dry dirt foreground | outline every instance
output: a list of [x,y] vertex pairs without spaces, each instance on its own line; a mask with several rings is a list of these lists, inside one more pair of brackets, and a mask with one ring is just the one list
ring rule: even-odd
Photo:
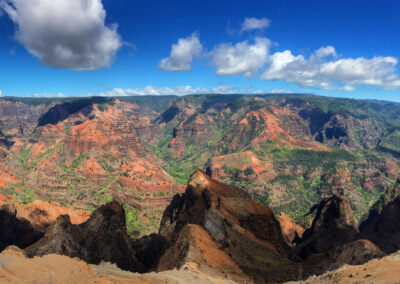
[[89,265],[85,262],[76,258],[72,258],[64,256],[52,254],[41,257],[27,258],[23,251],[14,246],[10,246],[0,254],[0,283],[86,283],[99,283],[103,284],[110,283],[120,284],[125,283],[136,284],[184,284],[188,283],[205,284],[230,284],[235,282],[223,279],[217,279],[204,274],[196,274],[190,271],[179,271],[175,270],[158,273],[151,273],[143,274],[133,273],[121,270],[114,265],[109,263],[102,263],[99,265]]
[[304,281],[292,282],[287,282],[287,284],[291,283],[306,284],[320,283],[324,284],[339,283],[348,284],[352,283],[365,284],[385,284],[400,283],[400,251],[379,259],[374,259],[362,265],[356,265],[352,266],[346,265],[332,271],[327,272],[319,276],[313,276]]

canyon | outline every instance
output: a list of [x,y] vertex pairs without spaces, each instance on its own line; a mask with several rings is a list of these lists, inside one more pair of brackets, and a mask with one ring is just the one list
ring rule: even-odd
[[[335,195],[324,198],[317,206],[317,212],[310,228],[291,239],[287,229],[292,224],[293,230],[298,230],[298,226],[286,216],[276,217],[269,207],[253,201],[250,196],[238,187],[227,185],[213,179],[200,169],[191,175],[183,194],[176,194],[163,213],[158,233],[135,239],[128,237],[124,208],[115,200],[98,208],[87,218],[79,219],[73,224],[69,215],[75,216],[84,212],[64,211],[61,206],[59,217],[46,227],[38,226],[36,217],[28,221],[24,212],[28,209],[23,207],[14,208],[11,200],[0,206],[0,233],[3,250],[0,254],[0,279],[11,282],[33,280],[48,283],[52,281],[80,281],[85,278],[90,284],[101,280],[107,283],[134,283],[142,281],[153,283],[160,281],[167,283],[234,283],[280,283],[288,281],[303,281],[309,283],[339,279],[344,283],[348,281],[370,281],[394,278],[385,267],[398,267],[397,248],[400,244],[399,239],[391,238],[391,246],[379,241],[385,234],[398,235],[400,230],[392,215],[399,210],[398,197],[390,198],[400,187],[400,181],[393,188],[388,188],[376,204],[380,204],[382,210],[377,214],[371,213],[364,226],[359,226],[348,201],[345,197]],[[50,203],[40,214],[46,216],[46,212],[53,211]],[[23,242],[16,242],[15,234],[24,237]],[[384,227],[376,225],[376,218]],[[18,214],[17,209],[24,213]],[[58,209],[60,204],[54,204]]]
[[284,213],[305,227],[310,225],[311,215],[307,215],[309,209],[325,195],[338,194],[348,198],[359,222],[365,219],[369,209],[389,185],[393,185],[399,175],[399,151],[397,142],[400,127],[398,118],[399,104],[380,101],[363,101],[302,95],[270,95],[253,96],[237,95],[196,95],[180,97],[170,96],[156,97],[152,96],[108,98],[104,97],[58,99],[0,98],[0,193],[24,204],[37,200],[59,202],[68,207],[92,211],[106,202],[115,200],[123,204],[137,224],[130,232],[136,236],[156,232],[163,211],[176,193],[182,193],[190,174],[199,168],[205,171],[215,179],[241,188],[250,194],[253,199],[272,208],[275,214]]
[[[65,271],[78,268],[82,277],[96,283],[100,280],[121,283],[132,281],[179,283],[271,283],[291,281],[325,281],[336,275],[331,271],[357,271],[374,263],[381,270],[381,262],[396,266],[396,251],[399,246],[397,219],[399,210],[400,176],[399,122],[400,104],[381,101],[364,101],[297,94],[279,95],[215,95],[119,97],[89,97],[60,99],[0,97],[0,249],[9,266],[0,267],[0,276],[11,281],[24,281],[26,276],[12,265],[33,266],[48,274],[43,266],[54,259],[54,269],[61,272],[53,276],[73,280]],[[31,271],[38,279],[43,276]]]

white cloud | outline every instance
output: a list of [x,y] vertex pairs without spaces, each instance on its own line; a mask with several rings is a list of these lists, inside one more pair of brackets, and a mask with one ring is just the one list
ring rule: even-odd
[[[400,88],[400,79],[396,72],[397,59],[393,57],[374,57],[370,59],[361,57],[357,58],[346,58],[336,59],[337,53],[333,47],[329,46],[320,48],[307,58],[302,55],[294,56],[290,50],[275,53],[270,56],[268,60],[269,64],[260,79],[269,80],[283,80],[289,83],[294,83],[304,87],[315,87],[328,90],[338,90],[351,91],[355,90],[355,85],[365,85],[382,87],[386,89]],[[329,56],[335,59],[328,61]]]
[[335,48],[332,46],[325,46],[327,47],[322,47],[315,51],[315,55],[320,58],[326,57],[328,56],[332,56],[336,57],[337,55]]
[[157,96],[168,95],[173,95],[180,96],[194,94],[212,94],[216,93],[221,94],[226,94],[241,93],[235,86],[226,85],[222,85],[208,89],[203,87],[193,87],[189,85],[184,86],[170,87],[161,87],[147,86],[143,88],[134,88],[136,89],[128,88],[129,89],[116,88],[106,92],[94,94],[92,95],[107,96],[136,96],[153,95]]
[[259,18],[250,17],[252,18],[245,18],[245,19],[242,25],[241,32],[247,31],[258,30],[256,29],[261,30],[268,28],[270,24],[270,20],[266,18],[262,18],[258,19]]
[[4,97],[4,95],[1,89],[0,91],[0,97]]
[[217,75],[223,76],[243,74],[247,77],[253,77],[257,76],[259,70],[267,61],[269,49],[271,43],[269,39],[260,37],[256,37],[254,43],[249,45],[248,41],[239,42],[234,45],[225,43],[218,46],[211,52],[212,59],[212,63],[217,69]]
[[278,94],[291,94],[295,92],[291,90],[279,89],[272,89],[274,90],[270,90],[269,93]]
[[262,89],[256,89],[251,92],[253,94],[259,95],[262,94],[290,94],[295,93],[291,90],[279,89],[266,90]]
[[38,93],[30,95],[31,97],[40,98],[58,98],[69,97],[66,94],[62,93],[57,93],[53,94],[49,93]]
[[171,48],[170,56],[166,58],[160,60],[158,67],[162,70],[167,71],[186,71],[191,69],[191,64],[195,56],[200,56],[202,52],[202,44],[201,44],[197,34],[193,33],[192,35],[186,38],[182,38],[178,40],[177,44],[173,44]]
[[117,25],[105,26],[106,12],[100,0],[0,0],[0,9],[4,10],[16,25],[15,39],[20,43],[34,56],[38,58],[43,65],[58,68],[66,68],[76,70],[89,70],[98,69],[110,65],[117,51],[122,45],[122,41],[117,32]]

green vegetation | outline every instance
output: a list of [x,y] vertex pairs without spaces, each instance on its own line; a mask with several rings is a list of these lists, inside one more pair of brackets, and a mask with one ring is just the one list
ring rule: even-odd
[[135,239],[139,237],[143,229],[143,226],[140,220],[139,215],[139,211],[132,206],[128,205],[129,204],[124,204],[123,206],[125,211],[126,221],[126,225],[128,234],[130,237]]
[[107,110],[107,105],[105,104],[100,104],[97,106],[100,111],[105,112],[103,111]]
[[24,148],[27,146],[24,146],[24,147],[21,151],[20,153],[20,157],[21,161],[25,164],[27,164],[29,159],[31,155],[31,153],[30,149],[28,149]]
[[11,184],[9,190],[3,191],[4,193],[12,195],[14,200],[20,203],[25,204],[32,202],[36,199],[35,196],[35,191],[33,188],[29,188],[24,185],[25,184],[19,183],[15,183],[17,184]]
[[70,166],[65,168],[65,170],[67,173],[71,173],[74,170],[81,164],[82,164],[87,157],[88,153],[86,152],[82,152],[80,155],[73,160]]
[[392,151],[398,152],[400,155],[400,130],[396,130],[394,131],[383,139],[380,144],[380,146]]
[[62,146],[62,144],[58,144],[53,147],[48,149],[44,152],[36,156],[31,162],[31,166],[34,166],[39,162],[44,159],[48,157],[56,150]]
[[[400,104],[377,101],[364,101],[291,94],[283,95],[266,94],[257,96],[231,95],[197,95],[178,98],[174,96],[164,97],[145,96],[141,97],[122,97],[117,99],[139,105],[141,114],[147,112],[157,131],[157,141],[149,139],[146,144],[164,163],[159,164],[181,184],[186,184],[191,173],[197,169],[212,169],[215,161],[220,161],[221,181],[260,193],[251,195],[254,200],[271,206],[276,214],[282,211],[299,222],[308,222],[313,215],[307,215],[309,208],[319,201],[320,196],[338,190],[350,198],[358,217],[381,196],[381,188],[393,183],[393,174],[385,167],[392,167],[388,161],[400,159]],[[95,204],[111,200],[113,195],[105,193],[117,183],[120,175],[129,176],[129,172],[119,173],[118,166],[132,161],[117,160],[109,149],[95,156],[100,165],[110,176],[99,184],[75,170],[89,157],[86,152],[74,158],[72,151],[50,140],[46,140],[46,151],[32,158],[36,136],[27,136],[26,144],[10,155],[15,159],[11,169],[21,181],[31,176],[37,164],[57,151],[60,157],[55,163],[61,167],[54,172],[61,175],[54,178],[55,188],[68,191],[68,199],[89,200]],[[332,151],[319,151],[302,149],[299,143],[289,141],[277,131],[277,139],[273,138],[274,134],[264,130],[271,126],[271,122],[263,119],[263,112],[276,112],[279,127],[295,138],[302,140],[318,133],[311,131],[311,135],[297,130],[295,121],[285,121],[286,117],[276,111],[275,105],[285,106],[296,111],[306,106],[304,117],[306,121],[315,120],[317,132],[332,115],[338,113],[345,123],[350,122],[347,130],[351,144],[339,139],[326,142]],[[68,116],[96,103],[100,111],[104,111],[115,103],[109,98],[24,99],[5,98],[10,101],[22,101],[30,105],[48,104],[58,101],[59,105],[51,107],[48,112],[40,118],[39,125],[54,124],[66,120]],[[132,235],[155,231],[158,226],[161,212],[147,210],[140,212],[131,210]],[[28,202],[36,198],[32,187],[21,184],[0,191],[12,195],[21,202]],[[260,167],[252,167],[254,161],[240,153],[251,151],[261,163]],[[5,139],[15,138],[0,131],[1,142],[7,147]],[[156,197],[165,195],[162,191],[154,193],[144,193],[140,196]],[[46,171],[38,171],[37,176],[40,183],[45,181]],[[184,144],[178,150],[168,145],[175,137],[177,145]],[[66,135],[71,132],[71,120],[64,123]],[[182,108],[195,110],[193,115],[182,112]],[[316,107],[316,112],[306,113],[311,107]],[[65,167],[65,161],[72,161],[70,167]],[[132,172],[133,178],[144,178]],[[128,190],[117,185],[118,190]],[[144,123],[138,119],[135,123]]]
[[68,125],[66,125],[65,128],[65,134],[69,135],[71,130],[71,127]]
[[115,170],[110,166],[109,166],[105,160],[102,160],[99,162],[102,168],[107,172],[111,173]]
[[107,202],[112,201],[112,197],[111,195],[107,196],[105,194],[106,191],[112,186],[117,183],[120,177],[119,174],[118,176],[110,177],[111,179],[111,181],[107,184],[101,187],[99,191],[97,192],[97,196],[98,200],[99,200],[103,202]]

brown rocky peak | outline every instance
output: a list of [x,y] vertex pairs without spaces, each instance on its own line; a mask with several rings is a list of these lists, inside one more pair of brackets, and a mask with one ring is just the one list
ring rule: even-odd
[[[297,265],[286,259],[290,254],[290,250],[282,236],[281,229],[272,211],[269,207],[254,202],[249,195],[239,188],[221,183],[208,176],[198,169],[190,178],[186,191],[182,196],[176,195],[164,213],[160,227],[160,234],[170,243],[170,247],[182,239],[188,225],[192,224],[197,225],[206,233],[215,244],[239,266],[242,271],[249,275],[257,281],[260,281],[266,277],[271,277],[272,281],[281,281],[291,279],[297,275]],[[186,259],[184,255],[174,255],[175,267],[179,269],[183,267]],[[208,267],[214,267],[218,264],[207,263]]]
[[328,226],[334,226],[338,229],[343,229],[349,227],[358,232],[358,226],[357,221],[352,211],[350,203],[346,197],[337,195],[334,195],[329,197],[324,197],[322,201],[319,203],[316,217],[313,222],[312,226],[314,230],[324,228]]
[[282,234],[286,242],[290,245],[297,239],[301,238],[304,232],[304,228],[299,225],[296,224],[293,219],[286,215],[285,213],[281,212],[277,219],[279,222],[282,232]]
[[216,194],[220,196],[227,197],[239,197],[247,199],[250,199],[250,197],[245,191],[238,188],[234,186],[227,185],[218,181],[213,179],[203,171],[198,169],[190,177],[188,183],[188,189],[193,189],[199,192],[203,192],[201,191],[207,190]]
[[395,184],[388,187],[384,193],[370,208],[368,217],[360,224],[360,231],[364,231],[367,227],[374,223],[379,219],[383,209],[390,203],[394,201],[400,194],[400,178],[398,178]]
[[206,189],[209,186],[211,179],[206,173],[201,170],[198,169],[191,175],[188,182],[188,186],[202,190]]
[[103,260],[117,264],[121,269],[142,272],[144,269],[143,265],[136,259],[134,250],[126,231],[125,216],[123,207],[115,202],[110,202],[94,211],[89,220],[84,223],[77,225],[72,225],[68,215],[62,215],[47,229],[44,237],[34,244],[25,250],[28,256],[41,256],[53,253],[73,257],[77,257],[89,263],[98,264]]
[[361,228],[361,233],[362,237],[370,240],[376,244],[386,253],[392,253],[398,250],[400,246],[400,225],[399,221],[400,211],[400,196],[397,196],[394,200],[382,205],[382,208],[380,214],[376,216],[372,215],[364,224]]
[[301,257],[305,258],[312,254],[325,252],[337,246],[354,241],[358,238],[359,233],[357,221],[350,206],[349,202],[345,197],[334,195],[335,196],[326,197],[318,204],[316,214],[311,227],[304,232],[300,245],[295,248]]
[[338,268],[346,264],[349,265],[357,265],[365,263],[369,261],[374,258],[379,258],[384,256],[384,254],[376,245],[369,241],[361,239],[353,242],[338,246],[326,252],[322,253],[314,254],[308,257],[302,264],[305,274],[306,275],[321,274],[326,271],[330,271]]
[[41,238],[43,234],[38,230],[33,227],[30,222],[23,218],[19,218],[17,215],[17,210],[14,204],[4,204],[0,206],[0,251],[1,251],[10,245],[15,245],[21,248],[24,248],[32,244]]

